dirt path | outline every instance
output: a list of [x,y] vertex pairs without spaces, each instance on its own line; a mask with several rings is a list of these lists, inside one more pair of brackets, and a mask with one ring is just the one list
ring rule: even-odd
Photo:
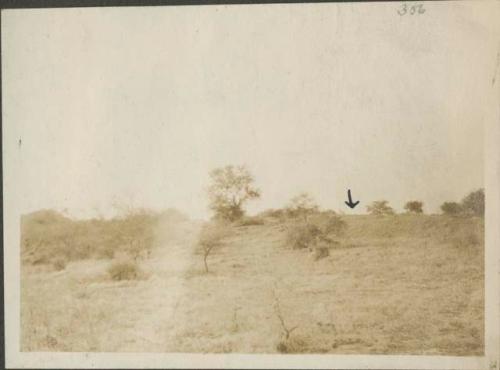
[[194,254],[195,243],[193,237],[178,242],[160,241],[159,245],[152,253],[149,259],[143,263],[143,269],[150,275],[140,292],[139,302],[142,306],[137,317],[134,325],[130,327],[125,337],[134,339],[123,344],[121,351],[136,351],[159,352],[169,351],[168,345],[173,328],[180,324],[175,320],[181,298],[186,294],[186,285],[185,274],[195,261]]

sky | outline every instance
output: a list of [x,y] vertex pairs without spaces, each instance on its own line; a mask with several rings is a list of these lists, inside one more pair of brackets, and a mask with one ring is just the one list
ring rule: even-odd
[[[481,21],[486,13],[468,3],[425,3],[425,14],[398,16],[398,4],[310,4],[280,5],[20,10],[2,11],[2,53],[4,156],[4,181],[10,182],[20,208],[26,212],[48,207],[66,211],[75,217],[112,216],[117,204],[158,209],[174,207],[197,219],[209,217],[206,193],[209,170],[230,164],[248,166],[263,197],[247,206],[250,213],[283,206],[293,195],[308,191],[322,207],[349,213],[364,213],[369,202],[385,198],[399,212],[407,200],[422,200],[426,213],[438,212],[441,202],[460,199],[469,192],[483,186],[485,90],[489,88],[495,67],[495,39]],[[353,211],[345,206],[347,188],[360,203]]]

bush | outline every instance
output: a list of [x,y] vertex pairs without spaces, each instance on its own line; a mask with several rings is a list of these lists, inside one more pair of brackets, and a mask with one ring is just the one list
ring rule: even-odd
[[307,223],[294,223],[289,229],[287,233],[286,239],[286,243],[294,249],[299,249],[311,247],[316,243],[317,239],[322,233],[320,229],[315,225]]
[[264,219],[261,217],[245,217],[245,216],[236,222],[236,226],[247,226],[264,225]]
[[231,234],[231,229],[228,223],[220,222],[213,222],[215,223],[210,223],[206,225],[201,229],[198,240],[199,245],[203,247],[210,247],[215,246],[221,244],[222,240]]
[[463,212],[469,215],[479,216],[483,217],[485,210],[485,198],[484,189],[480,189],[470,193],[463,199],[461,203]]
[[308,216],[317,212],[319,208],[312,196],[306,193],[301,193],[290,200],[289,204],[286,208],[286,212],[289,217],[294,218],[301,217],[306,221]]
[[140,270],[138,265],[136,261],[130,260],[123,260],[121,261],[116,261],[111,264],[108,268],[108,273],[112,280],[120,281],[123,280],[133,280],[138,279],[140,274]]
[[440,207],[444,214],[449,215],[458,215],[462,213],[462,207],[459,203],[453,202],[445,202]]
[[340,217],[335,214],[330,212],[326,215],[321,215],[315,222],[315,223],[321,231],[322,235],[326,237],[329,236],[341,236],[345,231],[347,226],[344,220]]
[[60,257],[55,259],[52,265],[53,265],[54,270],[59,271],[61,271],[65,269],[67,264],[67,262],[64,258]]
[[284,354],[288,354],[305,353],[309,352],[309,348],[308,344],[305,339],[298,336],[296,336],[286,340],[280,340],[276,346],[276,350],[280,353]]
[[287,228],[286,243],[294,249],[311,248],[316,248],[323,249],[323,251],[318,253],[322,254],[322,258],[331,244],[338,244],[338,242],[333,239],[336,237],[341,236],[344,232],[347,226],[344,220],[333,212],[329,211],[329,212],[315,214],[307,221],[297,221],[291,224]]
[[423,202],[419,201],[410,201],[405,204],[404,209],[409,213],[422,214],[423,212]]
[[182,215],[172,210],[159,213],[141,209],[137,210],[132,209],[122,216],[109,219],[74,220],[66,217],[54,211],[37,211],[21,217],[21,248],[23,261],[28,263],[53,264],[55,257],[60,257],[67,262],[77,260],[92,258],[112,258],[118,253],[126,252],[131,258],[141,258],[147,255],[153,248],[159,219],[170,220],[174,224],[182,219]]
[[384,200],[379,200],[381,201],[375,201],[371,203],[372,204],[367,206],[367,211],[372,215],[392,215],[394,214],[394,210],[388,205],[388,201]]
[[280,220],[280,221],[285,219],[287,215],[286,216],[286,211],[283,209],[269,209],[267,210],[262,212],[258,215],[265,218],[269,217],[270,218],[274,218]]

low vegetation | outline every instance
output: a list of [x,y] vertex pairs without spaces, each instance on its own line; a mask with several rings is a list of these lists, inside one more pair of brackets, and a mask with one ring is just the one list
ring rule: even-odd
[[[301,219],[278,222],[272,217],[263,217],[265,224],[248,226],[225,225],[230,231],[217,230],[212,223],[205,226],[202,239],[213,248],[207,259],[210,275],[199,273],[201,260],[195,252],[203,253],[198,239],[167,244],[163,254],[154,251],[154,258],[136,261],[129,256],[127,265],[116,263],[118,258],[93,261],[77,260],[67,265],[62,273],[44,272],[30,265],[23,269],[22,292],[22,349],[29,351],[97,351],[245,353],[289,353],[482,355],[484,348],[484,220],[479,217],[449,217],[442,215],[403,214],[390,217],[350,215],[337,216],[343,223],[342,232],[329,237],[337,242],[319,243],[310,254],[307,248],[293,249],[287,242],[288,230],[285,226]],[[328,229],[319,225],[331,216],[320,212],[308,216],[308,222],[324,232]],[[269,289],[276,281],[279,285],[278,304]],[[151,274],[151,278],[141,279],[141,271]],[[185,230],[188,235],[196,235],[197,229]],[[110,280],[124,283],[110,286]]]
[[185,216],[174,210],[156,212],[141,209],[130,211],[124,215],[111,219],[74,220],[62,214],[52,210],[43,210],[23,216],[21,220],[21,254],[24,261],[29,264],[38,265],[53,265],[56,270],[62,270],[69,262],[93,258],[100,259],[111,259],[118,254],[125,254],[136,261],[147,257],[154,245],[157,224],[161,221],[181,222],[186,220]]
[[23,351],[90,351],[242,353],[290,353],[484,355],[484,217],[484,191],[473,192],[451,207],[458,211],[439,215],[425,215],[422,201],[414,200],[405,203],[405,213],[397,215],[386,200],[374,202],[368,206],[369,215],[340,215],[330,210],[321,210],[311,195],[302,192],[281,209],[268,210],[254,216],[245,215],[244,204],[260,195],[249,172],[243,167],[227,167],[212,173],[211,208],[214,212],[212,221],[203,223],[188,221],[176,211],[159,213],[140,209],[109,220],[100,219],[77,221],[53,211],[42,211],[23,216],[22,223],[21,346]]
[[339,244],[339,238],[345,232],[346,224],[342,218],[331,211],[326,212],[320,212],[314,213],[310,212],[307,219],[295,218],[289,221],[286,225],[286,245],[294,249],[302,249],[307,248],[314,253],[314,259],[319,260],[329,255],[329,249]]
[[310,194],[306,193],[301,193],[291,199],[289,203],[285,209],[285,214],[290,218],[302,218],[304,222],[307,222],[307,217],[319,211],[319,207],[314,199]]
[[274,313],[279,322],[281,329],[280,338],[276,347],[277,351],[281,353],[287,353],[292,352],[292,353],[296,352],[293,347],[294,340],[291,336],[293,332],[298,328],[298,325],[294,326],[290,326],[285,319],[282,311],[280,301],[275,289],[272,293],[274,301],[273,304]]
[[455,202],[445,202],[441,205],[441,209],[444,214],[454,216],[471,216],[484,217],[485,207],[485,198],[484,189],[480,189],[470,193],[462,199],[461,203]]
[[407,213],[420,214],[424,213],[423,212],[423,202],[419,201],[410,201],[405,204],[404,208]]
[[264,225],[265,221],[264,217],[260,217],[256,216],[252,217],[245,216],[235,222],[235,226],[255,226]]
[[379,201],[374,201],[369,205],[366,208],[368,213],[372,215],[381,216],[393,215],[395,213],[392,207],[390,207],[387,200],[377,200]]
[[107,271],[111,279],[116,281],[127,280],[134,280],[139,278],[141,272],[137,261],[131,259],[129,260],[121,260],[113,261],[110,265]]

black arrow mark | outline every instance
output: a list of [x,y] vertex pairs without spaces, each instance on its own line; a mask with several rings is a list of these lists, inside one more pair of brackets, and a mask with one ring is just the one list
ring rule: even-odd
[[349,188],[348,190],[348,201],[345,201],[346,205],[353,209],[354,208],[359,204],[359,201],[353,202],[351,196],[351,192]]

